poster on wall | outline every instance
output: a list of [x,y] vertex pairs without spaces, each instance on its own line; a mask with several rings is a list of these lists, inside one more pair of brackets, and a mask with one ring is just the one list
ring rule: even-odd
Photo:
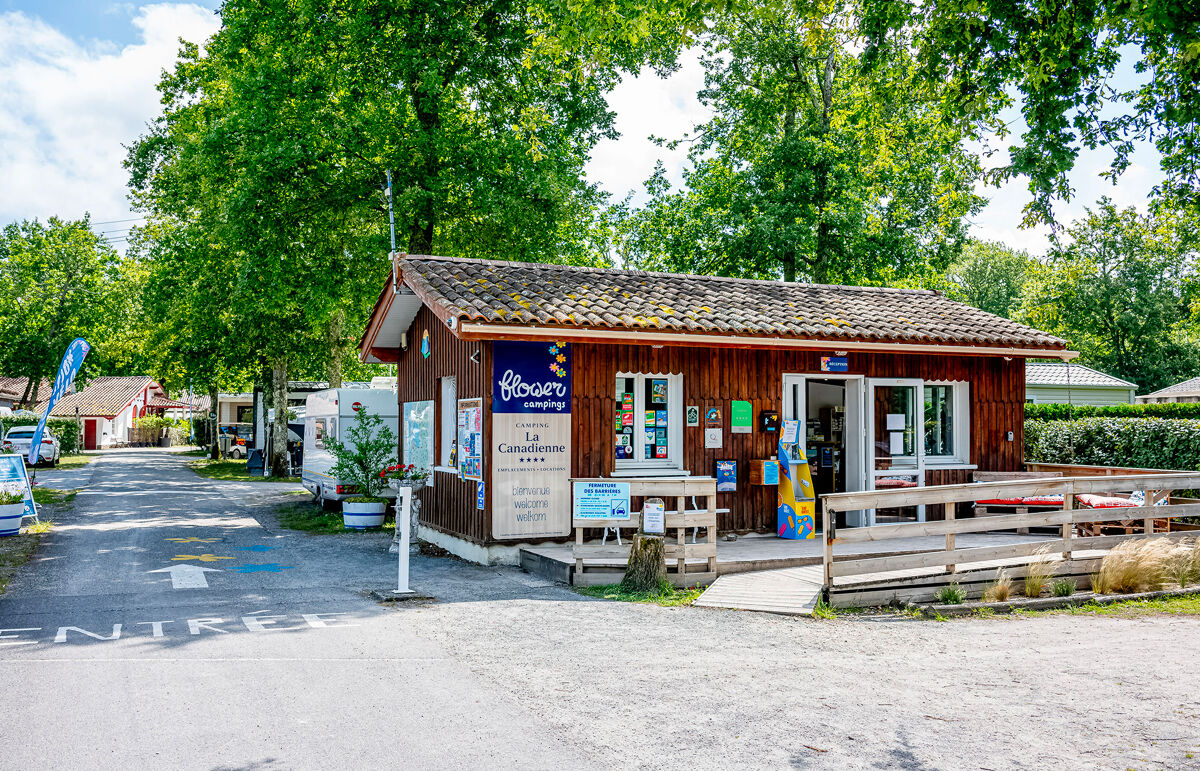
[[571,352],[569,344],[550,342],[497,342],[493,346],[492,459],[492,536],[497,539],[512,539],[561,536],[571,533],[570,453],[571,449]]
[[753,424],[752,406],[751,402],[735,400],[731,404],[731,433],[751,433]]
[[685,412],[686,418],[686,425],[689,427],[695,427],[699,426],[700,420],[700,408],[695,405],[688,405]]
[[[407,402],[404,405],[402,434],[403,452],[403,461],[431,474],[434,463],[433,445],[434,427],[434,401]],[[433,480],[432,475],[428,477],[429,483]]]
[[479,398],[458,400],[457,431],[458,463],[461,478],[476,481],[482,481],[482,443],[483,439],[482,422],[483,400]]
[[737,461],[730,459],[722,459],[716,461],[716,488],[718,492],[734,492],[737,488]]

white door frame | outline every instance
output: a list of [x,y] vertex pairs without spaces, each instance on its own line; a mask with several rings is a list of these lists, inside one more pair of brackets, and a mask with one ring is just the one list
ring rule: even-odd
[[[917,378],[868,378],[865,392],[865,401],[869,407],[866,411],[866,443],[869,447],[867,473],[871,489],[876,489],[875,484],[877,478],[889,476],[915,476],[918,488],[925,486],[925,465],[923,428],[924,422],[923,400],[924,396],[923,388],[925,380]],[[914,455],[915,465],[883,470],[875,469],[876,456],[875,447],[875,390],[877,386],[891,387],[900,386],[913,387],[915,391],[914,408]],[[917,507],[917,521],[922,522],[926,521],[926,512],[924,504]],[[868,513],[868,525],[872,526],[876,524],[876,511],[871,509]]]
[[[843,461],[846,465],[845,483],[848,492],[874,489],[868,474],[867,447],[867,415],[865,411],[866,379],[865,375],[824,373],[783,373],[783,419],[800,419],[801,442],[807,441],[807,401],[806,380],[836,380],[847,381],[845,405],[846,409],[846,424],[843,434],[845,442]],[[847,525],[852,526],[868,525],[866,512],[847,512]],[[800,385],[798,407],[801,414],[798,418],[793,414],[790,387]],[[849,388],[851,382],[855,383],[856,389]],[[858,473],[851,475],[853,469]]]

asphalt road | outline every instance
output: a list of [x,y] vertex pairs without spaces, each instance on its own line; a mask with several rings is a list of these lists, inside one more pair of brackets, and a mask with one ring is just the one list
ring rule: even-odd
[[[386,535],[314,538],[260,524],[251,491],[278,492],[269,485],[218,485],[194,475],[181,458],[159,450],[112,452],[56,481],[52,472],[42,474],[43,485],[82,487],[74,509],[46,539],[36,557],[0,597],[0,697],[7,720],[0,737],[0,768],[157,768],[204,769],[388,767],[575,767],[588,764],[510,693],[479,676],[413,628],[422,611],[381,606],[364,596],[363,588],[392,580],[396,558],[386,555]],[[493,582],[497,575],[480,568],[479,580]]]

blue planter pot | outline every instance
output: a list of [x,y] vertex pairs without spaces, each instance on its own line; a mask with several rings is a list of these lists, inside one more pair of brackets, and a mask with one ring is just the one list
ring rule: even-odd
[[24,508],[24,502],[16,504],[0,505],[0,536],[11,536],[18,535],[20,530]]
[[343,524],[346,529],[365,529],[382,526],[385,516],[387,502],[373,502],[367,503],[344,501],[343,506]]

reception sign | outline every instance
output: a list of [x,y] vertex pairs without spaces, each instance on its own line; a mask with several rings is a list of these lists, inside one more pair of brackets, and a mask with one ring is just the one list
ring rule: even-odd
[[571,447],[571,353],[569,344],[549,342],[497,342],[493,344],[492,459],[492,535],[496,540],[562,536],[571,533],[570,451]]

